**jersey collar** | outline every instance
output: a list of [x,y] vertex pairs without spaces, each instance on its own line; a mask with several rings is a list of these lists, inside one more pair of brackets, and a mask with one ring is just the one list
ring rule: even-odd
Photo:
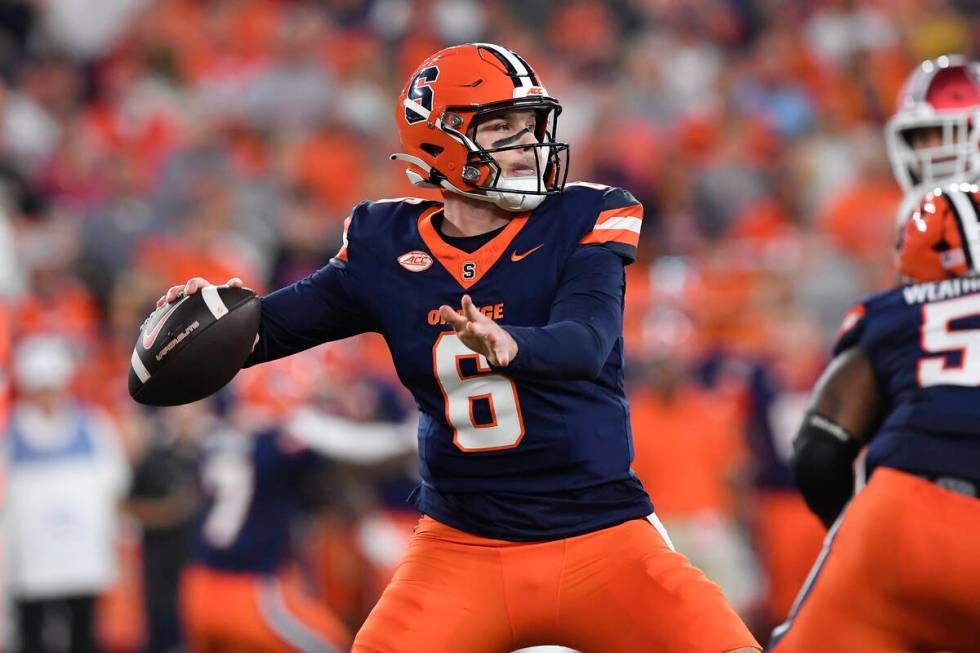
[[432,221],[433,217],[444,209],[438,205],[423,211],[418,220],[418,227],[421,238],[430,251],[439,262],[462,287],[467,290],[478,282],[495,264],[527,222],[532,212],[526,212],[515,215],[501,232],[474,252],[469,253],[452,246],[442,239]]

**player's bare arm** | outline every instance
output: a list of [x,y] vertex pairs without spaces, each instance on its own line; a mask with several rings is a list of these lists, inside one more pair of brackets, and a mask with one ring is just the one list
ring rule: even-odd
[[440,306],[440,316],[455,329],[456,334],[465,345],[473,351],[486,357],[491,364],[497,367],[507,367],[519,351],[517,343],[509,333],[493,320],[482,313],[477,309],[469,295],[463,295],[460,314],[447,305]]
[[860,348],[855,346],[841,353],[832,360],[815,387],[809,407],[794,444],[794,453],[791,463],[796,480],[810,508],[829,529],[853,494],[854,484],[853,462],[862,446],[872,435],[879,418],[879,394],[872,366],[867,356]]

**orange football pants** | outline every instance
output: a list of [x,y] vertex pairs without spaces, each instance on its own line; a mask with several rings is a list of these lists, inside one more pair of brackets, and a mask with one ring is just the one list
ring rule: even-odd
[[757,498],[755,532],[758,557],[768,582],[768,590],[763,609],[767,625],[771,626],[780,623],[787,615],[798,593],[820,552],[825,530],[818,518],[813,515],[798,492],[785,490],[762,490]]
[[465,533],[428,517],[423,517],[393,578],[354,641],[353,653],[501,653],[536,644],[559,644],[592,653],[717,653],[757,644],[720,590],[668,544],[655,517],[629,521],[619,525],[576,537],[547,542],[517,543],[480,537]]
[[284,576],[267,576],[219,571],[201,566],[191,566],[183,572],[180,591],[181,613],[187,639],[193,653],[339,653],[348,649],[351,640],[347,629],[326,607],[305,595],[291,578]]
[[961,653],[980,652],[980,499],[959,495],[913,475],[880,467],[828,534],[823,549],[786,622],[773,632],[772,653],[892,653],[951,650]]

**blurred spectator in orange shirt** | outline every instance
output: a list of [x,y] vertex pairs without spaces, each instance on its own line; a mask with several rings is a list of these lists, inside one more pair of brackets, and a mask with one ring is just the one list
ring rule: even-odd
[[77,255],[75,249],[78,245],[77,233],[78,225],[64,218],[51,218],[40,224],[35,224],[24,230],[18,244],[21,263],[29,271],[28,291],[15,302],[13,309],[14,331],[17,337],[40,333],[60,335],[70,340],[77,351],[93,345],[98,337],[100,316],[90,292],[72,273],[72,267]]
[[681,359],[666,349],[655,353],[643,362],[643,385],[637,385],[630,395],[635,452],[633,468],[651,495],[657,514],[663,522],[677,550],[684,554],[723,590],[735,609],[744,615],[751,609],[758,592],[754,561],[746,539],[736,522],[737,480],[744,471],[746,456],[741,434],[741,423],[737,405],[732,398],[697,387],[690,377],[689,362]]
[[137,266],[147,272],[156,274],[164,286],[195,275],[224,282],[234,276],[241,277],[247,286],[261,293],[264,284],[256,261],[248,256],[248,252],[235,231],[233,197],[231,190],[220,181],[201,188],[199,199],[182,219],[178,231],[165,237],[148,238],[141,244],[136,259]]
[[894,280],[892,269],[892,252],[897,235],[896,216],[902,193],[892,176],[882,139],[877,133],[863,132],[863,138],[856,141],[855,153],[859,160],[859,173],[849,184],[827,199],[818,210],[816,226],[830,237],[837,246],[857,262],[863,269],[867,286],[876,289],[888,287]]

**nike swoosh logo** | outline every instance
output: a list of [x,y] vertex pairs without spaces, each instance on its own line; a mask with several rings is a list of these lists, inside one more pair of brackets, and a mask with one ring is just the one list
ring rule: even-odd
[[511,253],[511,261],[517,262],[523,259],[539,249],[545,244],[543,243],[523,253],[519,254],[516,250]]
[[189,298],[189,296],[185,296],[167,311],[150,332],[146,333],[143,337],[142,342],[144,349],[150,349],[161,331],[163,326],[169,318],[180,305]]

